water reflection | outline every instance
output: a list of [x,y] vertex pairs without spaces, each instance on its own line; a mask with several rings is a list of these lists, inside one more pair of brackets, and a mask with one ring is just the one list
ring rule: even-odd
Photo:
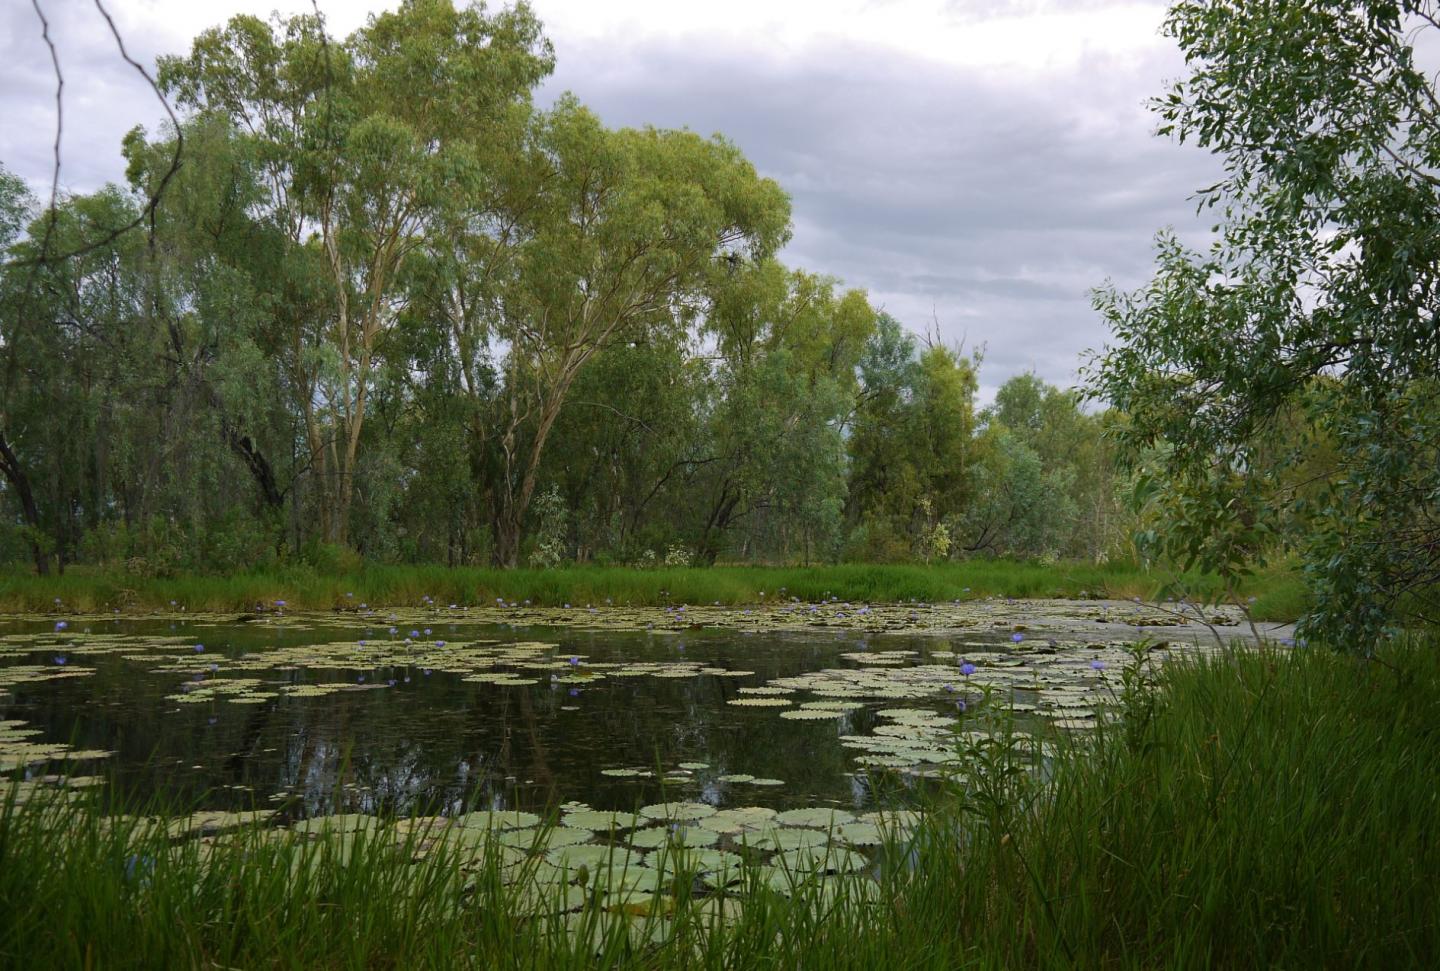
[[[243,672],[262,693],[318,682],[348,682],[353,688],[315,697],[274,696],[252,705],[218,699],[184,704],[167,699],[192,678],[142,660],[127,660],[118,648],[84,655],[85,629],[75,639],[92,677],[15,684],[0,699],[0,718],[22,720],[52,740],[116,753],[98,769],[113,774],[112,801],[132,804],[158,792],[219,809],[287,802],[299,813],[455,810],[462,805],[537,810],[575,799],[603,809],[629,809],[666,799],[700,800],[714,805],[841,806],[859,811],[876,807],[875,787],[839,738],[872,730],[878,703],[823,721],[786,721],[771,709],[730,706],[742,687],[850,663],[839,655],[875,646],[918,651],[917,662],[948,643],[925,638],[686,631],[683,635],[514,628],[451,623],[433,631],[452,640],[547,641],[559,645],[556,656],[580,655],[592,662],[680,661],[754,673],[747,676],[609,677],[579,687],[541,676],[533,686],[466,683],[459,674],[404,665],[312,672],[300,667]],[[390,636],[384,627],[364,629],[279,623],[222,625],[119,621],[88,624],[88,636],[126,634],[124,653],[145,655],[156,637],[193,639],[225,678],[224,663],[254,651]],[[0,665],[47,663],[52,648],[0,657]],[[783,780],[782,787],[721,780],[736,774]],[[616,778],[601,771],[625,766],[650,774]],[[684,777],[673,775],[681,762],[705,763]],[[11,625],[4,633],[37,631],[36,625]]]

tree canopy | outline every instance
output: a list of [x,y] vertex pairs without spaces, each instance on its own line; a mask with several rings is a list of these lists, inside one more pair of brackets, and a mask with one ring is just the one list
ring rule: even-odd
[[[0,402],[0,560],[27,560],[41,571],[86,561],[154,574],[200,569],[226,571],[298,558],[326,568],[369,560],[493,564],[786,562],[1125,553],[1122,532],[1091,529],[1081,512],[1113,500],[1076,461],[1091,426],[1070,396],[1029,377],[1001,397],[1037,396],[1043,415],[1019,417],[1018,405],[976,415],[979,357],[913,334],[839,279],[776,258],[791,233],[789,196],[723,137],[651,128],[611,129],[571,94],[538,108],[531,94],[553,68],[553,52],[530,8],[408,0],[340,39],[317,16],[237,17],[198,36],[189,52],[161,59],[157,82],[177,105],[179,130],[132,131],[123,142],[128,184],[62,198],[43,213],[18,180],[0,170],[0,347],[6,372]],[[72,259],[37,259],[41,239]]]

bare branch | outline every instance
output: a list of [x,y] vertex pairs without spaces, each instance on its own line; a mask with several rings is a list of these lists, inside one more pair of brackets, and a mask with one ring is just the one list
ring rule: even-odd
[[48,252],[52,229],[58,217],[58,186],[60,170],[60,144],[62,129],[61,103],[63,84],[57,53],[48,33],[48,23],[37,0],[31,1],[42,23],[42,35],[50,48],[57,78],[57,125],[55,145],[55,161],[47,231],[37,256],[15,261],[15,266],[34,266],[58,264],[104,247],[149,220],[153,224],[155,213],[169,183],[180,167],[183,149],[183,133],[177,116],[149,72],[129,55],[116,24],[101,0],[94,0],[96,7],[105,20],[123,60],[144,78],[167,115],[175,131],[174,151],[170,164],[142,210],[134,219],[94,240],[62,254],[52,255]]

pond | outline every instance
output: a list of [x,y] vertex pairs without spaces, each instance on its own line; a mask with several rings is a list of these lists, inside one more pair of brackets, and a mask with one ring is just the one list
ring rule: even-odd
[[907,803],[926,778],[954,763],[956,717],[979,718],[983,694],[1012,705],[1022,724],[1083,731],[1112,697],[1129,641],[1147,635],[1159,643],[1199,641],[1205,630],[1127,605],[1008,603],[941,608],[781,605],[760,609],[577,610],[446,609],[297,614],[269,604],[246,616],[14,618],[0,623],[0,769],[80,784],[103,776],[106,802],[118,809],[143,803],[152,795],[220,811],[282,806],[291,818],[338,813],[457,813],[474,807],[541,812],[564,803],[624,812],[663,802],[790,809],[833,806],[854,813]]

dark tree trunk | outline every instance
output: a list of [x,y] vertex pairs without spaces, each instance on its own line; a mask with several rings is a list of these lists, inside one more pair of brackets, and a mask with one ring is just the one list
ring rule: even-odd
[[255,445],[250,437],[242,434],[235,429],[228,419],[222,417],[221,422],[222,434],[227,445],[245,464],[261,493],[262,498],[267,506],[273,509],[280,509],[284,506],[285,498],[284,493],[278,486],[272,466]]
[[0,469],[19,499],[24,519],[32,531],[29,542],[37,574],[49,575],[49,559],[40,545],[37,537],[40,530],[38,509],[29,480],[12,447],[1,431],[0,434]]

